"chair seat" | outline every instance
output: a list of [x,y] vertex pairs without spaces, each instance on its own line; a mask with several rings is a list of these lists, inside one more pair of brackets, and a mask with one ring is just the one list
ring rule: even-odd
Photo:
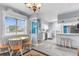
[[0,45],[0,48],[8,48],[10,46],[8,45]]
[[22,48],[22,46],[20,45],[13,45],[9,47],[13,50],[18,50]]
[[32,40],[29,40],[24,43],[23,42],[23,46],[26,45],[32,45]]
[[31,45],[32,43],[33,42],[29,41],[23,44]]

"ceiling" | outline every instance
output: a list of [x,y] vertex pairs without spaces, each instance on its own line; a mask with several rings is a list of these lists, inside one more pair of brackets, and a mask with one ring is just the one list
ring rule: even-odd
[[[74,11],[79,10],[79,3],[42,3],[42,6],[39,12],[39,15],[43,21],[51,22],[57,19],[57,15],[63,13]],[[8,5],[6,6],[14,7],[15,8],[23,11],[29,15],[33,14],[33,12],[29,9],[22,3],[5,3],[2,5]]]

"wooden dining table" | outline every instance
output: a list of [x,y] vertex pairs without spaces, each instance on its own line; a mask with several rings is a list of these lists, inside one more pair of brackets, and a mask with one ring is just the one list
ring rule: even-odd
[[16,38],[12,38],[8,40],[11,41],[22,41],[22,44],[18,45],[19,46],[14,46],[14,48],[11,46],[14,50],[17,50],[21,45],[23,50],[23,47],[29,46],[31,49],[32,45],[32,40],[28,37],[18,37]]
[[28,45],[32,45],[32,40],[28,37],[18,37],[16,38],[12,38],[8,40],[11,41],[22,41],[22,46],[23,44]]
[[17,38],[12,38],[8,40],[11,41],[22,41],[22,46],[23,44],[32,45],[32,40],[28,37],[15,37]]
[[[11,38],[7,40],[10,41],[19,41],[17,42],[22,41],[22,44],[21,44],[23,48],[24,45],[23,44],[32,45],[32,40],[28,37],[17,37],[15,38]],[[6,44],[4,45],[5,44],[0,44],[0,49],[9,48],[10,49],[11,48],[9,43],[7,46]],[[13,50],[14,48],[15,50],[19,48],[19,46],[14,46]],[[27,40],[26,41],[26,42],[23,41]]]
[[28,37],[15,37],[13,38],[7,39],[11,41],[14,40],[12,41],[17,40],[24,40],[30,38]]

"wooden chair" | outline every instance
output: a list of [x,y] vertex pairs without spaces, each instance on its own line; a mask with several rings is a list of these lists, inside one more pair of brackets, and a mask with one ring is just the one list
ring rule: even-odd
[[32,56],[31,52],[32,46],[32,40],[29,38],[23,41],[23,47],[28,47],[29,51],[29,56]]
[[20,40],[13,40],[11,41],[10,39],[9,43],[11,51],[10,55],[11,55],[12,57],[13,53],[16,53],[17,56],[20,51],[21,55],[23,55],[22,50],[22,41]]
[[10,53],[9,44],[8,43],[8,39],[2,38],[4,39],[0,39],[0,55],[5,54],[8,52]]
[[77,48],[77,56],[79,56],[79,48]]
[[3,55],[1,54],[9,52],[10,53],[9,45],[0,44],[0,54]]
[[28,47],[30,51],[32,47],[32,41],[29,37],[28,39],[23,40],[22,44],[24,48],[25,46],[25,48]]

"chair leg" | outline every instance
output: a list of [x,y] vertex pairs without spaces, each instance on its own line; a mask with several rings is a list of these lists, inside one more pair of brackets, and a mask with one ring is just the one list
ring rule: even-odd
[[29,50],[33,49],[32,48],[31,44],[30,46],[29,44]]
[[67,42],[68,41],[64,40],[64,46],[67,47]]
[[20,49],[21,55],[23,55],[23,53],[22,49]]
[[60,45],[62,46],[62,38],[60,41]]
[[23,55],[22,49],[21,49],[16,52],[17,57],[20,52],[21,56]]
[[69,47],[72,48],[72,45],[70,41],[69,43]]
[[11,57],[13,55],[13,51],[11,51],[10,54]]
[[9,56],[11,51],[10,48],[8,48]]

